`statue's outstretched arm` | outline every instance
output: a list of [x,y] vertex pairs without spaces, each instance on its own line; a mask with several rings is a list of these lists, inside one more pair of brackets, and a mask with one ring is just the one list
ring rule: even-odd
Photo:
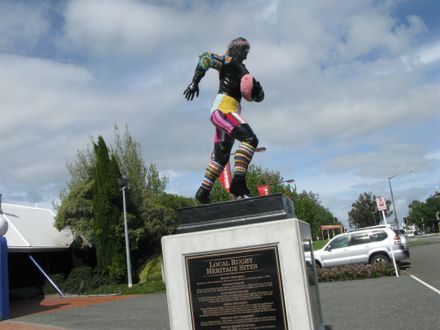
[[187,100],[193,100],[195,95],[197,98],[199,94],[199,88],[198,84],[204,76],[207,71],[211,68],[215,68],[219,71],[223,63],[223,57],[209,52],[206,52],[199,56],[199,60],[196,68],[194,74],[192,81],[185,90],[183,94]]

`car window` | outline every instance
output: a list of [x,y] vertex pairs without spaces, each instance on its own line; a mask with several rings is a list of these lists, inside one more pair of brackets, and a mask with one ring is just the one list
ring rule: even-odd
[[370,237],[373,242],[382,241],[386,239],[387,237],[387,233],[384,231],[379,231],[371,233]]
[[351,235],[350,245],[353,245],[366,244],[371,242],[370,237],[368,233],[357,233]]
[[333,249],[347,247],[348,245],[348,240],[349,236],[347,235],[345,236],[343,236],[335,238],[330,244],[330,247]]
[[308,252],[312,251],[312,245],[310,241],[304,240],[303,242],[304,252]]

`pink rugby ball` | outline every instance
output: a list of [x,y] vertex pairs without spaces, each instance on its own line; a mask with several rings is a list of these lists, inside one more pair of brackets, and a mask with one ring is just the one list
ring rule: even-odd
[[245,100],[246,99],[248,101],[253,101],[252,95],[253,83],[254,79],[251,74],[246,74],[241,78],[240,87],[241,93]]

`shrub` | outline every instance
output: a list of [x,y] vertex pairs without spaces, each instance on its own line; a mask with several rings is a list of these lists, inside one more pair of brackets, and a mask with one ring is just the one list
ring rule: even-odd
[[[60,288],[63,293],[77,294],[86,293],[99,287],[107,283],[103,275],[96,269],[89,267],[84,266],[82,267],[78,267],[71,270],[67,277],[62,273],[49,275],[53,282]],[[44,294],[53,294],[57,292],[50,283],[46,280],[43,289]]]
[[89,292],[89,294],[148,294],[161,292],[165,292],[165,284],[160,280],[151,280],[145,283],[133,284],[132,288],[128,288],[127,284],[110,284],[101,286]]
[[[52,281],[63,291],[63,287],[65,279],[65,274],[63,273],[56,273],[58,274],[53,274],[49,275]],[[43,293],[46,295],[50,294],[54,294],[57,293],[57,292],[53,286],[46,280],[44,285],[42,289],[43,289]]]
[[145,265],[142,269],[139,275],[139,279],[140,283],[144,283],[149,281],[158,280],[162,281],[162,256],[160,255],[156,255],[151,258],[151,259],[147,261]]
[[79,294],[87,292],[107,283],[103,275],[96,269],[90,268],[92,267],[83,266],[72,269],[64,283],[62,287],[65,292]]
[[375,278],[385,276],[390,276],[394,275],[394,269],[389,265],[382,263],[377,263],[372,265],[368,264],[366,265],[362,264],[350,265],[338,266],[326,268],[318,269],[318,280],[321,282],[327,282],[360,279]]

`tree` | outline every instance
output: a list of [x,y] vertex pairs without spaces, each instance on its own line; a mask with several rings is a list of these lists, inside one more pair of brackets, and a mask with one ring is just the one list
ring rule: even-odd
[[321,232],[320,227],[322,225],[335,224],[335,218],[331,212],[320,204],[318,195],[311,192],[303,192],[293,198],[295,205],[296,214],[298,218],[310,224],[312,237],[316,237],[320,235]]
[[[60,230],[68,226],[71,228],[75,237],[81,237],[84,244],[89,245],[93,240],[90,234],[92,231],[94,217],[92,204],[93,194],[91,187],[94,181],[96,172],[96,156],[93,148],[87,147],[86,149],[77,151],[76,158],[66,164],[68,170],[70,175],[70,179],[65,190],[60,193],[60,205],[54,205],[57,210],[56,223],[56,228]],[[140,207],[142,203],[142,195],[145,189],[160,193],[164,192],[169,178],[160,175],[154,164],[152,164],[147,168],[141,154],[140,145],[134,139],[129,132],[127,126],[123,135],[120,134],[118,127],[115,127],[115,147],[110,149],[109,154],[115,156],[123,177],[127,177],[129,184],[129,189],[126,191],[128,219],[130,220],[140,216]],[[129,221],[129,225],[137,222]],[[92,146],[95,144],[91,138]]]
[[71,186],[68,194],[63,195],[60,206],[58,208],[55,220],[55,226],[59,231],[68,226],[71,229],[74,237],[81,237],[82,245],[90,247],[94,244],[94,239],[93,220],[94,216],[93,209],[93,199],[94,179],[88,179],[82,182],[78,182]]
[[54,204],[54,208],[58,211],[55,218],[55,227],[60,231],[66,227],[70,228],[75,239],[80,238],[83,246],[91,247],[94,243],[93,224],[94,213],[93,215],[93,192],[95,172],[95,165],[96,161],[94,152],[88,147],[84,150],[78,150],[74,160],[65,164],[71,177],[65,189],[60,192],[60,204]]
[[120,177],[120,173],[116,158],[114,154],[110,159],[108,150],[103,138],[99,136],[98,141],[94,146],[96,161],[96,169],[93,199],[94,223],[94,230],[96,253],[98,267],[107,275],[110,282],[116,283],[122,280],[125,274],[125,270],[123,248],[123,242],[121,238],[121,231],[122,227],[121,214],[119,207],[121,204],[121,196],[118,181]]
[[[251,196],[258,196],[258,191],[257,187],[261,184],[270,184],[270,191],[272,194],[277,193],[283,193],[290,196],[291,198],[294,193],[288,185],[282,182],[283,180],[279,172],[261,168],[261,167],[251,164],[249,167],[246,180],[250,191]],[[231,195],[225,191],[217,179],[212,189],[210,197],[212,202],[216,202],[227,201],[231,199]]]
[[123,137],[121,137],[118,127],[115,125],[115,146],[112,152],[116,157],[123,177],[127,178],[129,185],[129,196],[133,205],[139,205],[141,201],[143,191],[146,187],[146,178],[148,172],[141,154],[141,149],[139,143],[135,141],[129,132],[127,126]]
[[438,232],[439,230],[439,222],[438,218],[440,214],[440,194],[438,193],[437,193],[432,196],[429,197],[426,201],[428,212],[429,217],[427,223],[430,228],[432,232]]
[[[73,189],[71,188],[77,185],[89,181],[93,179],[95,175],[95,164],[96,162],[95,157],[95,153],[88,147],[84,150],[78,150],[76,157],[72,162],[67,162],[66,165],[70,175],[70,180],[68,183],[68,189]],[[93,145],[93,140],[91,140],[91,141]]]
[[161,251],[161,240],[162,236],[175,233],[177,224],[177,209],[185,207],[194,206],[194,199],[165,193],[157,194],[145,189],[142,199],[142,203],[140,209],[140,216],[135,218],[129,219],[130,227],[129,232],[133,263],[135,268],[142,267],[147,259],[153,255]]
[[150,247],[151,251],[149,253],[153,252],[155,253],[159,251],[161,247],[160,242],[162,236],[175,233],[177,224],[177,209],[194,205],[194,199],[164,193],[160,194],[155,194],[147,190],[146,190],[144,194],[141,209],[141,218],[144,225],[141,227],[144,231],[143,239],[146,240],[146,245]]
[[408,206],[409,210],[409,213],[407,219],[409,223],[409,224],[413,224],[420,228],[423,227],[424,223],[424,219],[428,219],[428,211],[425,203],[417,200],[413,200]]
[[353,203],[351,211],[348,213],[350,226],[353,226],[357,228],[360,228],[368,226],[376,225],[375,213],[377,210],[376,201],[376,196],[371,193],[364,192],[363,194],[360,194],[358,200]]
[[[128,186],[126,192],[128,231],[132,256],[143,258],[152,251],[160,250],[160,236],[175,231],[176,225],[176,208],[183,204],[187,206],[195,204],[193,199],[183,198],[164,193],[168,180],[167,176],[161,176],[154,163],[146,167],[141,154],[140,146],[129,133],[127,127],[123,135],[115,126],[115,143],[113,148],[107,148],[103,139],[99,137],[96,144],[91,138],[92,146],[78,151],[74,160],[66,164],[70,177],[66,187],[60,194],[60,204],[55,206],[57,213],[55,225],[58,230],[69,227],[77,240],[83,244],[78,246],[82,249],[89,247],[96,249],[98,266],[104,269],[108,275],[111,269],[113,281],[125,274],[120,256],[118,260],[109,261],[112,250],[104,247],[108,242],[108,237],[114,238],[114,247],[123,246],[124,241],[123,232],[123,218],[119,211],[122,207],[121,200],[122,195],[114,179],[115,175],[111,174],[110,167],[116,169],[117,177],[122,176],[128,178]],[[119,213],[120,220],[116,226],[98,222],[107,219],[111,219],[112,209],[115,205],[119,209],[113,214]],[[95,181],[112,180],[112,193],[104,193],[95,187],[103,185]],[[105,163],[112,164],[105,166],[104,175],[100,174],[100,180],[97,173],[102,173],[102,168],[98,170],[98,154],[102,157],[106,158]],[[96,215],[97,208],[104,206],[108,209],[104,213],[108,216]],[[107,266],[110,261],[114,266]],[[114,269],[119,270],[115,276]],[[135,259],[133,265],[137,264]]]
[[155,165],[154,164],[150,164],[149,168],[148,166],[146,177],[147,177],[146,188],[148,190],[156,194],[159,194],[164,192],[166,187],[168,183],[168,177],[160,175]]
[[[267,169],[251,164],[248,171],[247,178],[247,183],[252,196],[258,196],[257,186],[264,184],[270,184],[270,194],[280,193],[284,194],[293,201],[296,215],[300,219],[310,224],[312,236],[314,237],[318,236],[320,232],[320,226],[322,225],[335,223],[334,217],[331,212],[320,204],[318,195],[311,192],[303,192],[299,194],[288,184],[283,182],[283,178],[279,172]],[[211,194],[211,201],[214,202],[226,201],[231,199],[231,195],[226,192],[218,181],[214,185]]]
[[422,228],[430,229],[432,231],[438,231],[438,227],[437,212],[440,212],[440,197],[438,194],[434,194],[426,199],[425,202],[414,200],[409,205],[409,211],[408,220],[409,224],[415,224],[417,227]]

